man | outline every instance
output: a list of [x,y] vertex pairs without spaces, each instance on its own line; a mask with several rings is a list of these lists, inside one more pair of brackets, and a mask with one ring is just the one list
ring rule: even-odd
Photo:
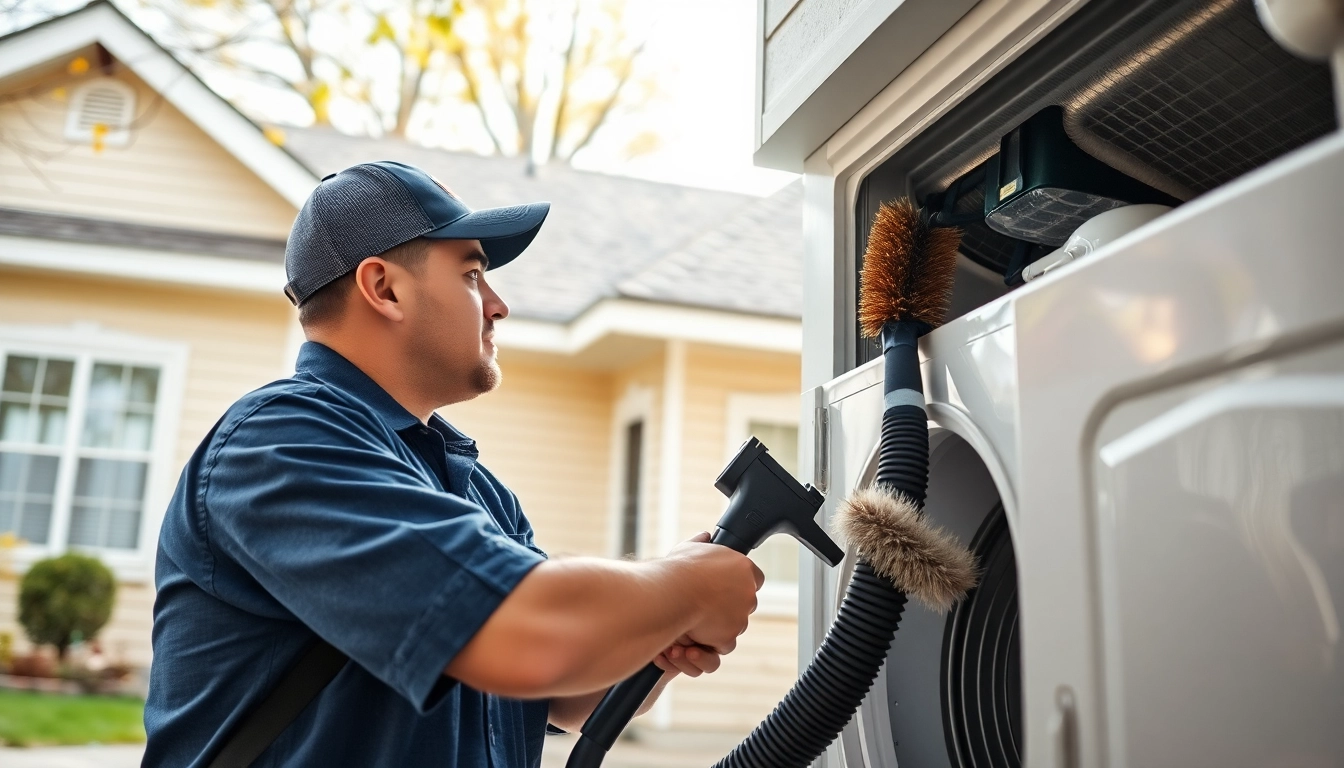
[[476,445],[433,412],[492,390],[501,380],[491,337],[508,310],[484,275],[518,256],[532,240],[550,208],[545,203],[473,212],[438,181],[412,166],[383,162],[356,166],[322,180],[299,213],[286,248],[287,294],[298,306],[306,337],[294,377],[267,385],[239,399],[209,433],[185,468],[164,520],[157,559],[153,662],[146,712],[146,766],[206,766],[319,638],[350,659],[261,754],[256,766],[537,766],[546,724],[574,730],[586,718],[606,688],[656,658],[667,674],[712,672],[744,629],[763,576],[746,557],[697,537],[662,559],[639,563],[583,558],[546,561],[513,494],[477,462]]

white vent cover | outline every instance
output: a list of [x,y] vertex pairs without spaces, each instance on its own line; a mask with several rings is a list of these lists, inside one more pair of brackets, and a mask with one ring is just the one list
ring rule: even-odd
[[80,86],[73,94],[70,103],[65,132],[67,140],[83,143],[94,143],[94,127],[99,124],[107,126],[107,131],[102,137],[102,143],[108,146],[125,146],[129,140],[129,128],[134,115],[135,90],[127,84],[113,78],[102,78]]

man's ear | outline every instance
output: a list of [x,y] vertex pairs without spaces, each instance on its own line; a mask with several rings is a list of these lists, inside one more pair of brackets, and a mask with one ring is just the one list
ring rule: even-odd
[[355,270],[355,281],[357,292],[364,303],[377,313],[394,322],[399,322],[404,319],[404,312],[398,301],[396,290],[400,270],[379,257],[371,257],[362,261]]

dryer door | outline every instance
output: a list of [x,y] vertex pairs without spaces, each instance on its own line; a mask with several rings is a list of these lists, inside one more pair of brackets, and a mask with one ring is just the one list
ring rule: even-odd
[[[1006,768],[1022,766],[1019,646],[1017,626],[1017,582],[1012,540],[1000,493],[987,462],[959,432],[968,429],[964,421],[944,428],[935,415],[931,422],[930,482],[925,514],[974,550],[985,576],[966,601],[949,615],[937,614],[914,602],[909,602],[884,667],[864,703],[822,764],[852,768],[894,768],[898,765],[925,768],[959,768],[969,765]],[[831,489],[824,510],[828,518],[851,491],[869,485],[875,476],[882,407],[880,361],[863,367],[823,387],[823,403],[829,420]],[[837,612],[840,596],[855,564],[852,549],[839,569],[815,569],[810,575],[820,597],[803,629],[813,635],[801,643],[809,657]]]
[[[1032,631],[1023,639],[1024,699],[1032,764],[1132,766],[1344,765],[1344,636],[1344,302],[1344,133],[1334,133],[1192,202],[1020,293],[1017,299],[1022,523],[1016,541],[1021,559],[1022,619]],[[1062,686],[1075,693],[1079,741],[1066,745],[1051,728]]]

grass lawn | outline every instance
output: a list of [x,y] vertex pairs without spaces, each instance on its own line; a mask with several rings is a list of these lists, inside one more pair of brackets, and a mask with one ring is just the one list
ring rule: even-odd
[[13,746],[80,745],[91,743],[139,743],[145,740],[142,718],[143,702],[136,698],[126,697],[57,695],[24,691],[0,690],[0,743]]

